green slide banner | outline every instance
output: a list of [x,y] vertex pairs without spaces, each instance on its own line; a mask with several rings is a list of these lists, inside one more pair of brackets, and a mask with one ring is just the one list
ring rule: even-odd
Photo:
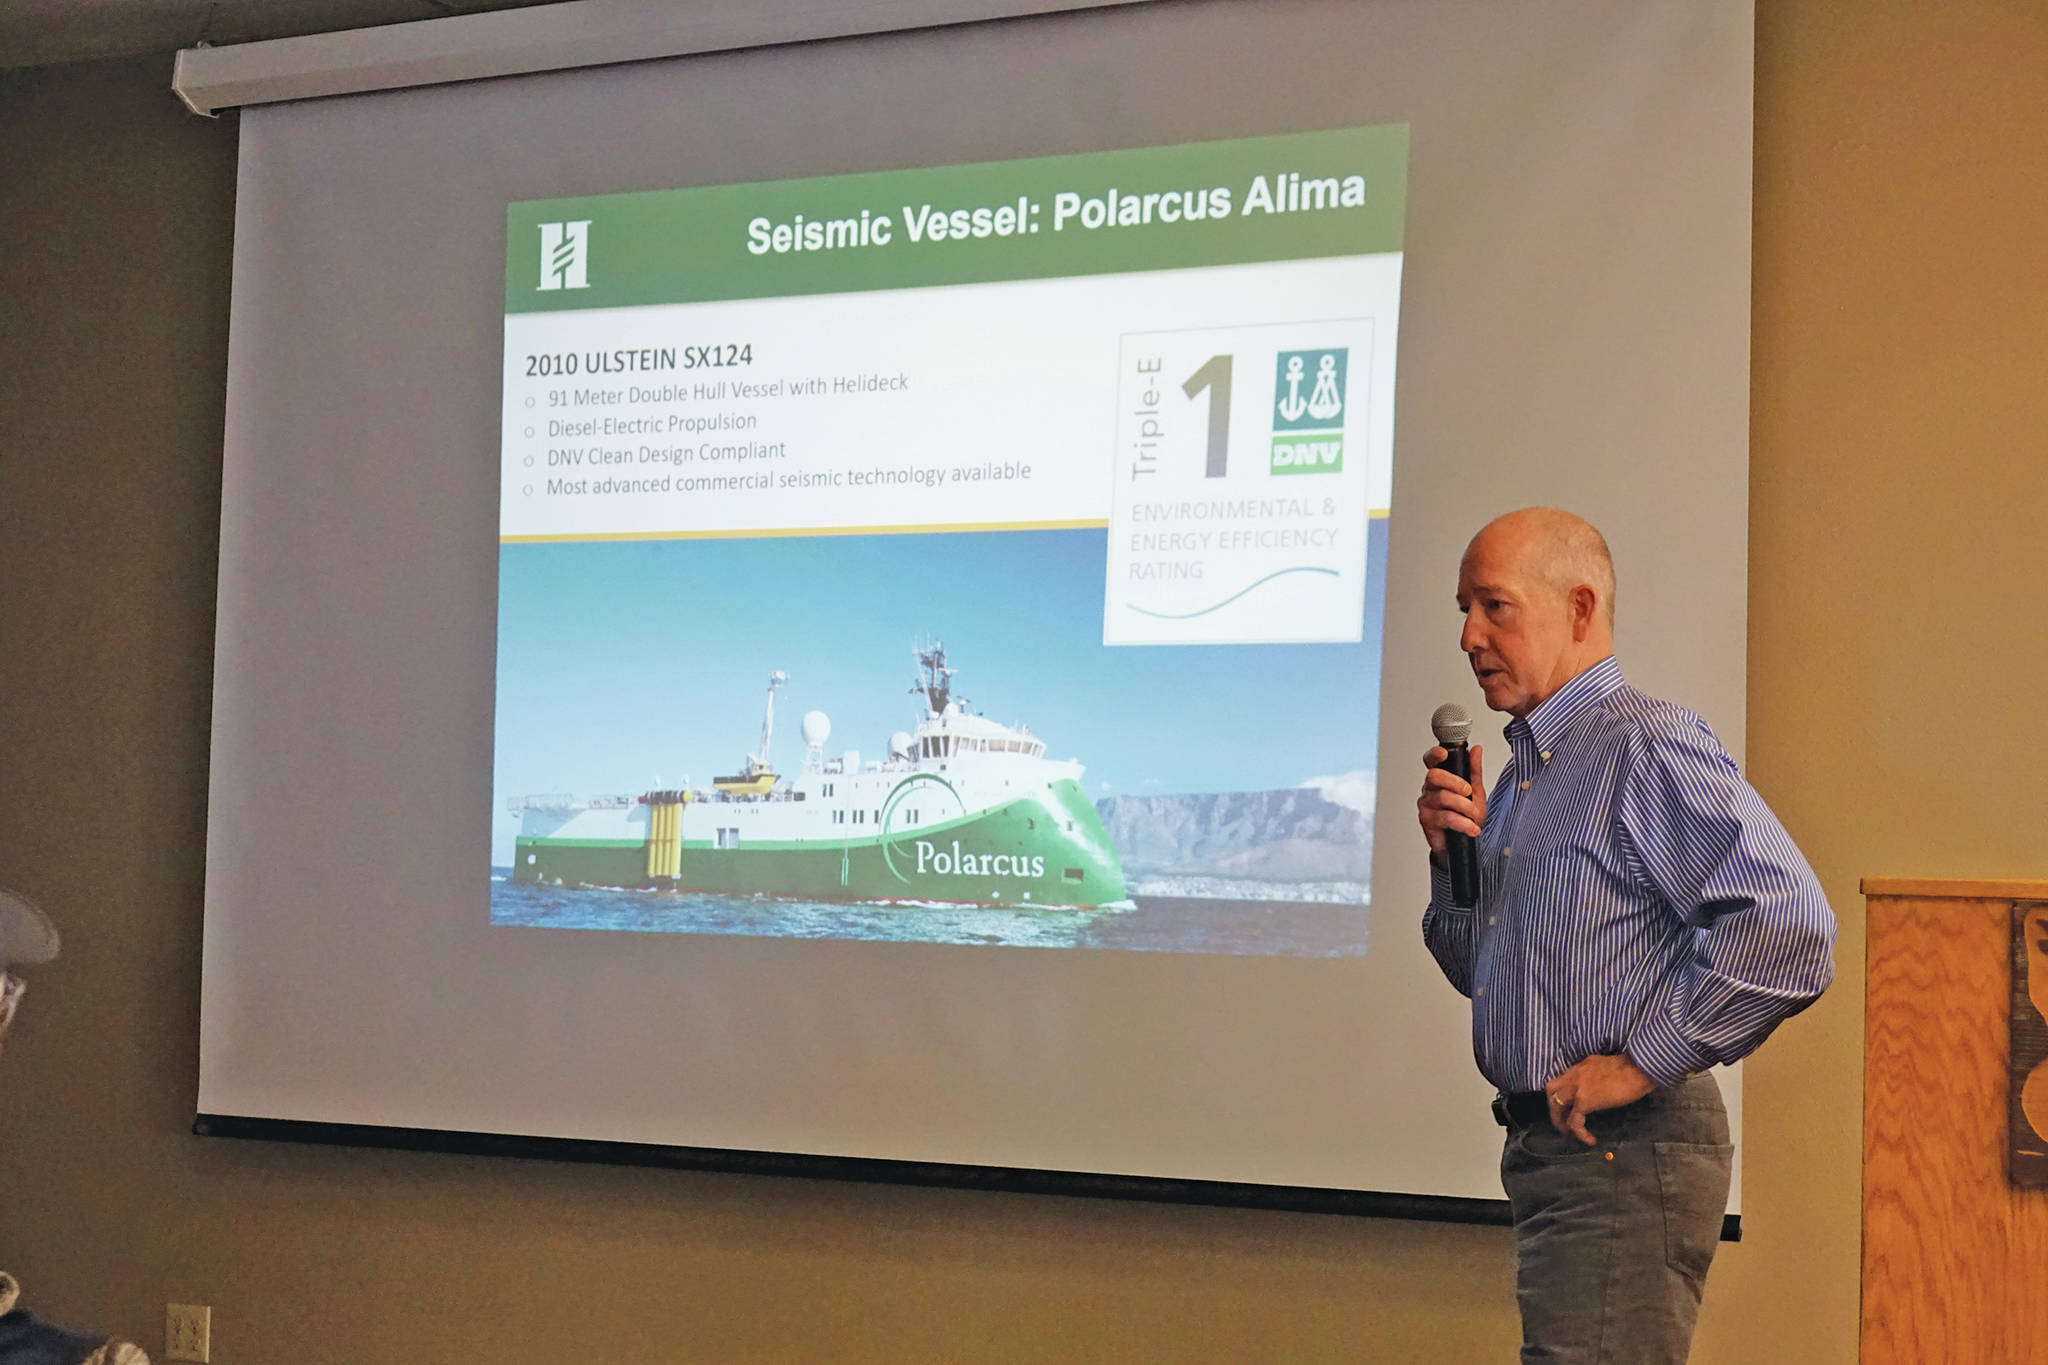
[[794,180],[521,202],[507,206],[507,314],[835,293],[1158,270],[1401,251],[1409,127],[1396,124],[1215,142]]

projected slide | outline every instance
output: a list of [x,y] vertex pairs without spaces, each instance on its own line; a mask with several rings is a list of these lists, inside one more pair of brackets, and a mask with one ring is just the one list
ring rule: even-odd
[[1356,955],[1366,951],[1407,132],[1399,125],[1075,156],[517,204],[508,209],[491,921],[522,926],[1249,954]]

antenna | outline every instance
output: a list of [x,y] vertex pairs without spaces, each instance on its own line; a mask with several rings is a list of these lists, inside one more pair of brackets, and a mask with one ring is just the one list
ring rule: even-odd
[[950,680],[956,670],[947,665],[944,644],[935,641],[929,648],[912,647],[921,671],[919,680],[913,687],[912,691],[924,693],[928,707],[934,717],[944,714],[950,697]]

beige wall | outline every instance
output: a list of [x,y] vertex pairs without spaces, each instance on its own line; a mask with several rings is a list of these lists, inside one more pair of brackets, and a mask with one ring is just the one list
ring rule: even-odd
[[[1514,1332],[1507,1236],[1499,1230],[213,1141],[192,1138],[208,701],[235,124],[185,117],[160,60],[0,75],[0,878],[46,903],[67,932],[65,959],[38,973],[0,1082],[0,1256],[46,1313],[158,1340],[167,1299],[213,1304],[217,1361],[386,1365],[489,1349],[500,1361],[1508,1359]],[[1844,919],[1841,984],[1760,1054],[1749,1075],[1746,1240],[1716,1268],[1698,1360],[1842,1363],[1854,1359],[1862,934],[1857,878],[1868,873],[2048,875],[2048,651],[2040,529],[2048,515],[2048,13],[2037,3],[1761,0],[1758,27],[1750,730],[1751,774],[1804,844]]]

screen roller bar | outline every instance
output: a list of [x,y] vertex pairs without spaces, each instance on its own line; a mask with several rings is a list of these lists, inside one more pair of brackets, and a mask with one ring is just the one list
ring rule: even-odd
[[[1116,1175],[1092,1173],[721,1149],[286,1120],[198,1113],[191,1130],[196,1136],[714,1172],[1163,1203],[1180,1203],[1244,1209],[1420,1220],[1507,1227],[1512,1216],[1505,1200]],[[1742,1240],[1740,1214],[1724,1216],[1721,1241]]]
[[583,67],[1145,3],[1156,0],[844,0],[840,3],[777,2],[679,6],[659,0],[576,0],[565,3],[222,46],[186,48],[176,54],[172,88],[195,113],[211,116],[227,108]]

